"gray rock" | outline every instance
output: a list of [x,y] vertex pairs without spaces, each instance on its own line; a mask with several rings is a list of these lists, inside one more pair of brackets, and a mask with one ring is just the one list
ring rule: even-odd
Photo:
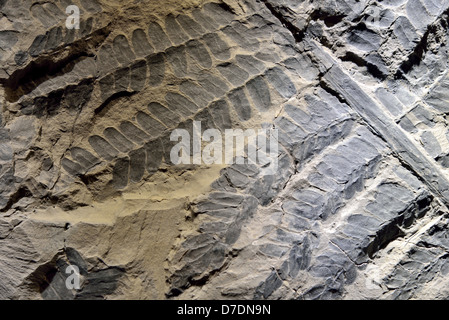
[[357,248],[363,247],[362,245],[364,241],[369,242],[369,237],[375,235],[371,232],[370,232],[359,226],[348,224],[340,231],[340,235],[338,236],[345,238],[351,238],[353,242],[357,243],[358,247],[352,250],[353,251],[358,251]]
[[271,84],[283,97],[288,99],[295,95],[297,91],[294,84],[284,72],[280,68],[276,67],[267,71],[266,75],[267,79]]
[[424,147],[431,157],[436,158],[442,153],[442,150],[440,145],[438,141],[434,135],[430,132],[426,131],[422,133],[421,138],[421,142]]
[[218,203],[226,205],[230,207],[237,207],[242,203],[244,199],[243,196],[236,194],[225,192],[214,192],[209,195],[209,200],[213,202],[214,203]]
[[[214,31],[218,29],[219,28],[219,24],[214,20],[210,18],[210,16],[206,14],[203,10],[197,8],[192,11],[192,15],[197,22],[207,31]],[[213,35],[213,32],[209,33]]]
[[332,249],[323,254],[317,257],[315,263],[311,269],[311,274],[319,277],[326,278],[334,277],[339,278],[342,273],[346,274],[345,277],[347,283],[351,283],[354,279],[354,276],[356,272],[354,265],[343,253],[336,251],[341,249]]
[[298,124],[302,126],[310,131],[315,131],[312,123],[312,116],[307,113],[300,108],[292,105],[288,103],[285,107],[285,110],[288,116],[289,116]]
[[119,153],[120,152],[116,149],[108,142],[103,138],[99,136],[96,135],[89,137],[89,143],[91,146],[99,156],[108,161],[112,161]]
[[206,214],[213,217],[223,219],[221,218],[228,220],[235,220],[235,219],[240,213],[240,211],[238,209],[234,208],[226,208],[228,209],[217,210],[213,210],[205,212],[205,214]]
[[[31,6],[30,10],[33,16],[40,21],[45,28],[49,28],[53,26],[59,22],[57,18],[52,14],[51,9],[51,8],[56,6],[52,3],[50,3],[42,4],[38,3]],[[50,9],[51,10],[46,10],[46,9]],[[56,11],[58,10],[56,7]]]
[[318,172],[314,172],[307,177],[307,179],[310,185],[316,187],[317,189],[325,191],[330,193],[335,190],[339,190],[339,184],[335,181],[331,179],[323,174]]
[[355,29],[348,35],[348,42],[352,45],[358,49],[366,52],[370,52],[376,50],[378,50],[381,43],[381,37],[376,33],[366,29],[362,30]]
[[99,159],[86,150],[85,150],[81,148],[75,147],[71,149],[71,154],[72,158],[76,161],[85,169],[89,169],[96,165],[100,162]]
[[73,300],[74,296],[72,292],[67,289],[66,284],[66,278],[62,276],[62,273],[58,272],[53,278],[50,285],[42,292],[42,298],[45,300]]
[[71,265],[75,265],[79,268],[80,272],[80,274],[84,276],[88,274],[88,266],[86,262],[82,256],[76,249],[70,247],[66,247],[68,248],[65,248],[65,251],[67,258]]
[[225,63],[227,64],[222,64],[218,66],[217,67],[218,71],[230,82],[233,87],[239,87],[246,83],[246,82],[249,78],[249,74],[245,71],[236,65],[231,63]]
[[189,16],[187,15],[182,14],[175,18],[179,24],[187,33],[191,38],[198,38],[204,34],[206,32],[200,24],[199,24]]
[[80,0],[82,6],[89,12],[94,13],[101,12],[102,10],[102,8],[100,4],[97,0]]
[[237,192],[237,190],[233,187],[231,185],[228,179],[223,175],[221,175],[218,179],[214,181],[211,185],[212,188],[217,191],[232,192]]
[[115,292],[117,288],[119,279],[125,274],[124,270],[122,268],[114,267],[109,267],[109,268],[90,273],[87,277],[87,283],[85,287],[76,295],[75,300],[104,300],[106,296]]
[[10,49],[17,43],[18,39],[18,34],[16,31],[6,30],[0,32],[0,47],[5,50]]
[[185,47],[184,46],[181,46],[177,47],[172,47],[166,50],[166,58],[170,65],[171,65],[173,73],[177,76],[177,77],[182,78],[186,77],[188,72],[188,65]]
[[115,89],[115,78],[113,74],[110,74],[100,79],[99,82],[101,94],[101,98],[103,102],[109,99],[115,92],[114,87]]
[[447,88],[449,88],[449,81],[445,80],[442,83],[432,90],[428,97],[427,96],[426,102],[431,106],[437,110],[441,112],[447,112],[449,111],[449,107],[447,105],[447,101],[449,101],[449,95],[447,91]]
[[167,31],[167,33],[171,40],[174,45],[177,46],[186,42],[189,40],[189,36],[185,33],[179,24],[176,20],[174,16],[170,14],[165,19],[165,27]]
[[260,45],[259,40],[253,37],[246,36],[251,33],[250,29],[243,24],[239,22],[234,21],[232,24],[226,27],[222,30],[225,35],[231,39],[241,48],[245,49],[249,51],[255,51],[259,49]]
[[373,232],[379,230],[382,223],[383,222],[373,217],[368,216],[360,214],[355,214],[348,217],[348,221],[349,225],[354,227],[355,228],[359,228],[367,230],[371,232]]
[[388,76],[389,72],[388,68],[384,59],[382,56],[375,52],[371,52],[366,58],[367,66],[369,72],[373,74],[376,78],[384,79]]
[[226,4],[222,4],[214,3],[211,2],[204,5],[203,8],[204,12],[208,15],[214,20],[222,26],[224,26],[228,24],[234,19],[234,15],[228,10],[227,11],[227,6]]
[[259,76],[249,81],[246,85],[246,89],[247,88],[254,104],[260,111],[266,111],[271,108],[271,97],[269,89],[267,84],[263,77]]
[[153,116],[155,117],[167,127],[169,127],[174,123],[179,123],[181,120],[180,116],[176,113],[162,105],[158,103],[154,102],[153,102],[148,105],[148,109]]
[[399,123],[401,127],[405,130],[409,132],[416,132],[417,130],[417,128],[415,126],[407,116],[404,116],[400,121]]
[[63,39],[61,27],[55,27],[50,30],[47,35],[47,39],[44,50],[49,51],[57,47],[62,43]]
[[86,20],[81,20],[80,23],[80,32],[79,30],[80,37],[84,37],[88,36],[91,32],[93,27],[93,18],[91,17]]
[[276,63],[278,63],[281,59],[277,53],[273,52],[269,53],[263,52],[259,52],[254,56],[258,59],[262,61]]
[[122,35],[119,35],[114,39],[113,44],[113,48],[115,55],[115,56],[119,63],[123,65],[127,65],[129,62],[134,60],[135,59],[135,55],[130,46],[126,37]]
[[327,154],[323,160],[317,167],[317,171],[333,179],[339,183],[347,183],[350,177],[354,171],[358,169],[356,165],[346,158],[342,156],[335,154]]
[[151,41],[157,53],[158,52],[162,52],[173,44],[171,42],[167,35],[162,28],[157,22],[151,22],[149,26],[148,34]]
[[417,106],[412,110],[412,114],[424,124],[428,126],[429,127],[434,127],[435,125],[435,123],[433,121],[433,117],[429,110],[428,110],[421,104]]
[[309,134],[297,125],[293,124],[290,120],[284,117],[276,119],[276,125],[279,129],[279,135],[278,139],[282,145],[290,149],[297,145],[299,141],[301,141]]
[[198,203],[194,208],[194,211],[198,214],[204,214],[209,212],[226,211],[226,210],[236,208],[236,206],[229,206],[225,204],[212,202],[208,201]]
[[387,108],[394,116],[400,116],[404,107],[400,101],[392,94],[390,92],[383,88],[379,88],[376,92],[376,96]]
[[[23,3],[0,0],[1,15],[6,24],[0,33],[0,85],[3,93],[0,138],[0,299],[92,299],[143,298],[310,299],[346,299],[356,297],[374,299],[443,299],[449,271],[446,207],[449,203],[449,181],[443,169],[449,167],[449,155],[435,129],[445,124],[448,112],[447,47],[446,17],[449,3],[438,0],[388,0],[364,4],[355,0],[337,0],[331,6],[323,0],[273,0],[259,1],[233,0],[218,2],[157,4],[154,17],[139,16],[153,10],[140,1],[104,5],[97,0],[76,2],[82,8],[80,31],[64,28],[68,0]],[[206,129],[279,129],[278,169],[273,172],[266,163],[221,166],[173,165],[169,154],[175,143],[169,137],[176,127],[192,134],[192,121],[201,121],[203,133]],[[124,195],[125,214],[119,216],[74,214],[110,207],[127,187],[131,193]],[[79,291],[66,290],[64,269],[71,264],[80,266],[82,287]],[[381,278],[370,267],[381,268]],[[377,290],[365,286],[371,279]],[[107,130],[97,137],[98,128]]]
[[226,169],[226,173],[225,173],[231,185],[241,189],[244,189],[251,182],[249,178],[231,167]]
[[200,233],[207,233],[212,234],[218,236],[223,236],[226,232],[228,228],[227,224],[223,222],[209,222],[211,223],[206,223],[202,224],[199,228]]
[[192,40],[188,42],[187,42],[186,46],[188,54],[194,59],[196,60],[199,65],[206,69],[210,69],[212,66],[212,59],[203,43],[197,40]]
[[137,29],[133,31],[132,40],[132,44],[137,57],[146,57],[154,52],[154,48],[150,45],[146,34],[144,30],[140,29]]
[[302,232],[306,231],[311,230],[311,225],[308,219],[300,217],[296,215],[292,214],[284,213],[283,220],[288,227],[292,230],[299,232]]
[[[352,236],[348,237],[346,236],[336,235],[332,240],[332,244],[336,246],[341,250],[353,261],[358,264],[365,263],[368,259],[361,249],[359,249],[363,246],[359,242],[364,241]],[[360,233],[359,237],[363,237]]]
[[340,116],[337,110],[327,103],[325,100],[317,98],[314,94],[313,96],[306,95],[305,99],[307,103],[307,110],[312,117],[312,121],[306,125],[305,123],[302,123],[305,129],[312,132],[320,130],[320,128],[325,127],[329,125],[329,120],[339,118]]
[[139,145],[143,145],[144,144],[148,141],[150,140],[150,136],[136,126],[130,122],[125,121],[120,124],[120,131],[130,140]]
[[224,80],[210,73],[205,72],[198,77],[198,81],[201,86],[208,92],[213,95],[215,96],[213,97],[219,98],[226,94],[227,91],[228,93],[229,87]]
[[142,179],[144,175],[146,167],[146,152],[144,148],[143,148],[133,151],[129,154],[130,160],[130,181],[133,182],[140,182]]
[[28,57],[28,53],[23,51],[19,51],[15,56],[14,60],[18,66],[22,66],[27,61]]
[[313,188],[308,188],[310,189],[305,189],[296,191],[291,195],[295,200],[315,206],[319,207],[324,203],[326,199],[325,194],[324,194],[317,189]]
[[230,116],[229,110],[229,106],[226,100],[220,100],[215,102],[214,102],[210,105],[209,109],[209,113],[210,113],[217,128],[221,130],[221,132],[225,132],[226,129],[232,129],[232,122]]
[[338,146],[336,150],[337,153],[345,157],[350,161],[361,164],[366,164],[368,160],[374,159],[380,156],[379,151],[366,141],[358,137],[357,138],[353,138],[343,145]]
[[71,86],[67,86],[64,92],[64,101],[66,105],[69,109],[79,110],[83,108],[90,100],[94,89],[94,84],[91,78],[83,81],[76,85]]
[[128,91],[128,90],[130,83],[130,68],[123,68],[118,70],[114,73],[115,93]]
[[213,33],[209,33],[211,34],[206,34],[203,39],[205,43],[216,58],[223,61],[227,61],[230,57],[230,51],[229,46],[222,38],[219,34]]
[[63,41],[66,44],[70,44],[74,42],[76,35],[76,29],[66,29],[65,31],[65,35]]
[[146,169],[149,174],[153,174],[158,171],[160,166],[161,166],[163,154],[163,149],[164,147],[161,140],[157,139],[149,142],[145,144],[145,148],[147,157],[147,163],[146,161],[147,166]]
[[285,67],[302,78],[308,81],[311,81],[317,78],[319,72],[315,66],[311,62],[310,58],[304,54],[300,56],[286,59],[284,62]]
[[[372,213],[379,219],[384,221],[393,219],[397,217],[399,212],[404,212],[407,208],[414,198],[412,192],[396,184],[384,184],[379,187],[379,193],[376,194],[375,201],[368,204],[366,208]],[[388,202],[388,207],[385,206]]]
[[235,59],[236,59],[237,64],[242,68],[246,70],[249,74],[253,76],[262,74],[265,69],[266,68],[264,63],[250,55],[236,55]]
[[185,97],[177,93],[171,92],[170,92],[166,95],[165,99],[167,103],[168,108],[174,112],[176,112],[180,114],[183,118],[187,118],[193,114],[198,110],[198,106],[191,101]]
[[419,37],[415,29],[407,17],[401,16],[395,22],[393,26],[393,31],[397,38],[404,48],[408,50],[412,50],[416,45],[419,40]]
[[110,45],[104,45],[99,49],[98,58],[99,64],[98,62],[99,68],[99,70],[103,72],[103,74],[109,73],[110,71],[119,66],[119,64],[112,49]]
[[[406,7],[407,15],[409,18],[411,23],[418,29],[425,30],[428,24],[432,22],[433,18],[423,2],[419,0],[412,0],[407,3]],[[434,5],[429,6],[431,9]]]
[[13,150],[9,142],[10,141],[3,141],[3,139],[0,140],[2,140],[0,143],[0,160],[7,162],[11,161],[13,158]]
[[142,129],[148,133],[151,138],[156,138],[160,136],[166,129],[166,127],[161,123],[157,120],[150,116],[146,113],[142,112],[137,112],[136,117],[137,122]]
[[256,197],[259,201],[260,205],[265,206],[269,205],[274,197],[277,193],[274,182],[274,176],[270,175],[265,175],[255,182],[251,188],[250,188],[249,192]]
[[[199,276],[203,273],[208,272],[213,272],[220,269],[223,265],[225,259],[226,247],[220,243],[215,241],[208,245],[207,245],[197,250],[189,250],[184,257],[189,264],[184,265],[181,269],[175,272],[169,280],[172,288],[170,291],[169,296],[189,286],[191,281],[193,280],[192,275],[193,273],[193,277]],[[187,248],[195,248],[195,244],[188,243]],[[205,241],[193,239],[196,242]],[[200,234],[197,238],[201,238]]]
[[305,238],[303,242],[299,243],[295,243],[289,254],[289,257],[287,261],[285,261],[278,273],[284,280],[288,279],[287,277],[293,278],[297,277],[298,273],[302,270],[306,270],[309,266],[311,261],[311,256],[312,252],[308,238]]
[[199,108],[204,108],[208,106],[214,99],[214,94],[206,90],[201,86],[192,81],[185,81],[181,83],[179,87],[181,92],[188,96]]
[[30,47],[28,51],[31,57],[37,57],[44,49],[45,45],[47,41],[47,35],[41,35],[37,36]]
[[254,299],[259,300],[262,298],[267,299],[273,294],[273,292],[280,288],[282,285],[282,281],[279,277],[277,273],[278,272],[273,271],[267,279],[261,284],[259,286],[256,290],[255,294]]
[[83,167],[79,164],[67,158],[63,158],[65,159],[62,159],[61,163],[63,167],[70,175],[75,176],[82,174],[84,172]]
[[239,88],[232,91],[228,94],[228,98],[230,101],[239,117],[242,121],[246,121],[250,119],[252,115],[252,111],[251,106],[247,97],[246,93],[243,88]]
[[119,189],[123,189],[128,185],[129,181],[130,162],[129,158],[120,158],[122,159],[118,159],[114,167],[113,172],[113,178],[112,182],[115,188],[121,190]]
[[321,218],[321,214],[322,214],[321,210],[320,210],[316,208],[312,205],[306,203],[295,201],[285,201],[283,205],[283,209],[288,213],[297,216],[301,218],[305,218],[311,220],[317,220]]
[[[194,120],[200,122],[201,124],[201,134],[204,134],[205,131],[209,129],[217,129],[217,125],[214,122],[213,117],[209,109],[204,109],[196,114]],[[184,123],[184,124],[179,127],[184,129],[188,131],[191,137],[193,137],[193,128]]]
[[145,60],[140,60],[131,66],[130,71],[130,86],[131,90],[139,92],[140,91],[145,87],[145,85],[147,77],[147,65]]
[[155,55],[149,56],[147,61],[149,66],[150,76],[148,82],[150,86],[155,87],[161,85],[165,77],[165,73],[166,69],[165,64],[165,59],[163,54],[159,54]]
[[449,155],[443,155],[436,158],[436,159],[439,164],[445,168],[449,168]]
[[135,146],[133,143],[124,136],[116,129],[112,127],[110,127],[105,129],[103,133],[105,137],[113,147],[120,151],[124,153],[127,153],[132,150]]

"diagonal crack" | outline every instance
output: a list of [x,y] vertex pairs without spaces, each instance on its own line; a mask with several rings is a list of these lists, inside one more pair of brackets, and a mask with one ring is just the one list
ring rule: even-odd
[[298,43],[302,41],[303,40],[305,36],[305,32],[297,27],[295,26],[285,18],[279,10],[279,9],[274,6],[267,0],[261,0],[264,4],[273,15],[274,16],[279,20],[286,29],[290,31],[293,36]]

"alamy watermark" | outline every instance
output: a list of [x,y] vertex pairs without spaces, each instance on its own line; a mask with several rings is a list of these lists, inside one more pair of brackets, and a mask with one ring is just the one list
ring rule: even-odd
[[278,130],[273,128],[267,129],[228,129],[224,130],[224,135],[219,129],[209,129],[202,131],[202,123],[194,120],[192,134],[184,129],[176,129],[171,133],[170,140],[178,143],[171,149],[170,156],[171,162],[175,165],[210,165],[255,164],[262,166],[268,166],[274,174],[278,167],[279,146],[278,137]]
[[379,7],[370,7],[367,11],[368,16],[365,21],[368,24],[373,28],[376,29],[380,29],[381,11]]
[[70,15],[66,18],[66,25],[67,29],[80,29],[80,10],[78,6],[74,5],[71,5],[66,8],[66,14]]
[[68,290],[80,290],[80,271],[78,267],[74,265],[71,265],[66,268],[65,272],[68,276],[65,283]]

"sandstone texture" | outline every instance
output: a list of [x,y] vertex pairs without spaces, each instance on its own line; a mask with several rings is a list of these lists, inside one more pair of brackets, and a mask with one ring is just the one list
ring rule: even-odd
[[[129,1],[107,0],[0,0],[0,299],[445,299],[449,297],[449,70],[449,0],[135,0]],[[229,129],[278,131],[277,169],[273,172],[268,149],[263,162],[224,164],[172,164],[171,151],[177,143],[169,138],[175,129],[185,129],[194,136],[193,124],[201,121],[203,131],[214,128],[224,132]],[[80,29],[68,29],[66,7],[73,5],[79,7]],[[79,267],[81,288],[67,289],[67,266]]]

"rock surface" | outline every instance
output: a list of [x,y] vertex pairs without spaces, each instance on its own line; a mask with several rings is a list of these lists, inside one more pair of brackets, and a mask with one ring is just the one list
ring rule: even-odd
[[[80,0],[24,1],[0,0],[0,273],[0,299],[446,299],[449,295],[448,223],[449,189],[449,98],[448,51],[449,0],[328,1],[242,0],[130,1]],[[270,153],[258,153],[263,162],[224,164],[172,164],[171,153],[176,143],[169,138],[175,129],[185,129],[194,137],[194,125],[200,121],[202,134],[208,129],[265,130],[266,136],[275,129],[278,133],[277,170],[273,173]],[[69,29],[66,25],[68,5],[80,8],[80,29]],[[67,266],[77,266],[81,288],[67,288]]]

